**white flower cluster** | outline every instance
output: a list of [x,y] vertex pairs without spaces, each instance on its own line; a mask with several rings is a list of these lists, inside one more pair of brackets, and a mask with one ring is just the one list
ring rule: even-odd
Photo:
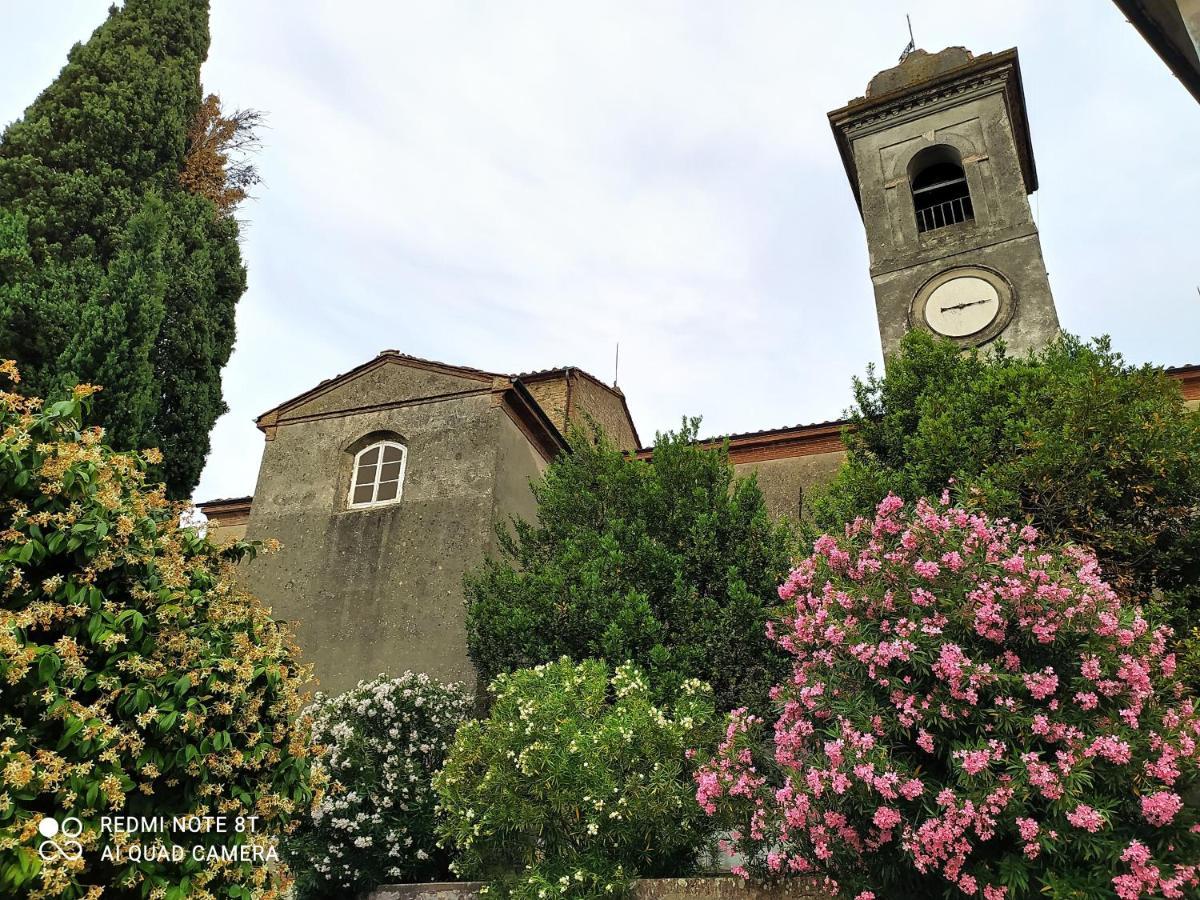
[[312,718],[312,741],[324,749],[319,761],[330,778],[330,789],[297,835],[292,866],[307,866],[314,879],[329,888],[348,892],[365,890],[388,881],[420,881],[441,875],[434,867],[437,852],[433,826],[435,796],[431,787],[432,776],[441,766],[458,726],[470,716],[472,699],[460,685],[442,685],[426,675],[409,672],[395,679],[381,676],[337,697],[318,694],[309,712]]
[[710,690],[698,683],[690,684],[667,707],[659,708],[646,675],[630,663],[611,672],[603,661],[575,662],[567,659],[498,677],[493,683],[495,701],[486,720],[467,723],[459,731],[443,770],[435,779],[442,815],[437,826],[445,845],[455,848],[461,877],[486,878],[528,859],[527,848],[536,848],[534,861],[514,880],[505,881],[503,891],[510,900],[592,900],[624,890],[630,873],[690,856],[705,843],[712,826],[695,803],[686,750],[715,742],[716,730]]

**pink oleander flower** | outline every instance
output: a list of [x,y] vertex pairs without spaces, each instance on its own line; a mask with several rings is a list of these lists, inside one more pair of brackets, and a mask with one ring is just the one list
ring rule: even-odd
[[940,572],[940,568],[936,562],[920,560],[913,564],[913,570],[919,575],[929,580],[936,579]]
[[924,787],[922,782],[918,779],[913,778],[908,780],[903,783],[899,790],[900,795],[909,801],[914,800],[923,793]]
[[1146,846],[1137,840],[1131,842],[1121,855],[1121,860],[1136,866],[1143,866],[1150,860],[1150,852]]
[[963,753],[961,758],[963,769],[973,776],[985,770],[989,767],[991,760],[989,752],[985,750],[977,750]]
[[902,821],[902,817],[899,811],[893,808],[881,806],[877,808],[874,814],[873,819],[874,825],[882,830],[892,829]]
[[1161,791],[1141,798],[1141,808],[1142,814],[1146,821],[1155,826],[1164,826],[1170,823],[1183,806],[1182,800],[1178,794],[1166,791]]
[[1082,803],[1077,805],[1075,809],[1067,814],[1068,821],[1074,826],[1092,833],[1098,832],[1105,822],[1099,812],[1087,805]]
[[1025,685],[1033,697],[1040,700],[1052,696],[1058,687],[1058,678],[1052,669],[1048,668],[1040,672],[1030,673],[1022,676]]
[[1102,736],[1094,740],[1086,754],[1099,756],[1111,763],[1121,765],[1128,763],[1133,755],[1129,744],[1112,736]]
[[1039,832],[1039,826],[1037,822],[1030,818],[1023,818],[1019,817],[1015,820],[1018,827],[1020,836],[1022,840],[1027,842],[1035,839]]

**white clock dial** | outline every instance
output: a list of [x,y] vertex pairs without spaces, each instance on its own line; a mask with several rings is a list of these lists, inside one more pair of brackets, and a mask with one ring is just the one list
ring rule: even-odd
[[946,281],[931,292],[926,300],[924,312],[926,321],[932,330],[947,337],[957,338],[975,334],[990,325],[999,315],[1001,306],[999,293],[994,285],[988,281],[976,276],[959,276]]

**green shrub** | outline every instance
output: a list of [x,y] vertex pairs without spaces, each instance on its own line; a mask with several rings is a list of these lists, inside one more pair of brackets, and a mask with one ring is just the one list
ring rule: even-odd
[[[953,479],[958,500],[993,514],[1034,523],[1049,541],[1085,545],[1098,555],[1107,579],[1122,593],[1159,610],[1181,636],[1200,624],[1200,415],[1186,410],[1177,383],[1157,368],[1128,366],[1104,339],[1089,345],[1068,337],[1031,358],[966,352],[914,330],[905,337],[900,354],[889,360],[886,377],[857,381],[847,463],[826,495],[813,503],[817,526],[832,531],[859,515],[871,517],[878,499],[890,491],[905,497],[938,496]],[[1184,661],[1194,679],[1200,672]],[[1196,646],[1183,654],[1195,659]]]
[[313,743],[320,747],[317,762],[329,776],[329,788],[285,845],[287,860],[296,877],[297,898],[339,898],[374,889],[381,884],[443,880],[448,874],[449,856],[435,845],[433,775],[441,766],[454,733],[471,712],[474,699],[458,685],[441,685],[425,675],[408,672],[397,678],[378,677],[334,698],[318,694],[311,709]]
[[443,842],[460,853],[454,868],[461,877],[488,879],[494,892],[527,900],[621,894],[631,878],[688,874],[713,827],[694,801],[687,748],[715,740],[712,693],[697,681],[684,681],[672,710],[656,706],[644,674],[633,665],[619,666],[611,678],[605,663],[592,660],[577,665],[566,659],[498,677],[492,685],[495,701],[488,720],[470,722],[460,729],[445,766],[434,782],[442,815],[438,829]]
[[[94,389],[82,385],[67,399],[41,410],[39,402],[0,392],[0,711],[0,895],[37,897],[153,897],[275,895],[274,869],[259,862],[159,861],[104,860],[122,836],[100,833],[101,815],[258,817],[255,833],[196,834],[176,844],[267,845],[292,813],[313,800],[306,735],[297,725],[303,673],[290,635],[259,602],[235,587],[231,562],[255,551],[243,542],[219,550],[194,531],[179,526],[180,510],[144,484],[146,467],[157,462],[156,451],[122,455],[106,448],[100,428],[82,428],[82,405]],[[38,825],[43,816],[81,819],[81,861],[40,859]]]
[[677,433],[657,436],[652,465],[631,459],[600,436],[571,431],[572,452],[556,458],[533,489],[539,503],[536,524],[515,522],[515,533],[499,530],[504,557],[467,578],[469,651],[483,678],[569,656],[574,659],[603,658],[615,664],[631,659],[648,674],[659,696],[669,697],[685,679],[697,678],[711,685],[720,710],[745,705],[765,709],[768,688],[785,670],[785,660],[764,636],[765,623],[776,600],[775,587],[788,570],[791,542],[787,526],[772,523],[754,478],[735,479],[726,452],[694,446],[698,421],[690,421]]

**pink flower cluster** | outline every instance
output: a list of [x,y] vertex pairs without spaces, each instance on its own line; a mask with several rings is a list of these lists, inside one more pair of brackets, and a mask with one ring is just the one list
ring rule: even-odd
[[1152,825],[1161,827],[1169,824],[1180,811],[1183,806],[1181,797],[1173,792],[1165,791],[1160,791],[1141,799],[1141,809],[1144,819]]
[[1104,819],[1097,810],[1081,802],[1066,816],[1069,823],[1076,827],[1095,834],[1104,824]]
[[[778,589],[790,612],[767,632],[794,660],[791,678],[773,691],[782,711],[772,727],[740,711],[734,714],[716,753],[700,754],[697,799],[705,811],[733,810],[744,818],[735,843],[773,874],[823,873],[865,899],[879,889],[871,867],[906,865],[917,873],[939,876],[965,895],[997,900],[1007,895],[998,878],[1005,846],[1032,877],[1061,877],[1072,860],[1107,858],[1116,872],[1112,887],[1124,899],[1200,887],[1200,818],[1180,800],[1179,786],[1200,779],[1200,712],[1174,676],[1167,629],[1155,629],[1102,580],[1095,558],[1078,548],[1042,548],[1036,531],[941,503],[919,502],[911,509],[891,495],[879,505],[874,521],[855,520],[841,537],[823,536]],[[1135,838],[1148,828],[1165,829],[1157,861]],[[764,751],[774,762],[769,774],[754,765]],[[1065,852],[1082,840],[1089,843],[1089,853]]]
[[1199,866],[1195,864],[1176,864],[1170,874],[1165,875],[1162,869],[1153,863],[1149,849],[1140,841],[1132,840],[1119,858],[1131,868],[1131,872],[1114,878],[1113,883],[1118,897],[1122,900],[1137,900],[1142,897],[1159,896],[1173,900],[1187,896],[1184,889],[1188,887],[1195,888]]

